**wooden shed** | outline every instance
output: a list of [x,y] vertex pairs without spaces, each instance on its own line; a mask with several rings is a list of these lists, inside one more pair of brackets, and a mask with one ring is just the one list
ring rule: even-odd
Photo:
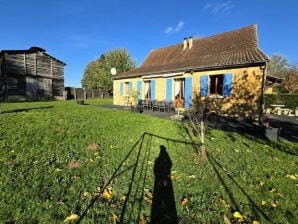
[[46,100],[63,98],[64,84],[64,69],[65,63],[46,53],[44,49],[37,47],[32,47],[28,50],[4,50],[0,51],[0,100],[10,101],[27,100]]

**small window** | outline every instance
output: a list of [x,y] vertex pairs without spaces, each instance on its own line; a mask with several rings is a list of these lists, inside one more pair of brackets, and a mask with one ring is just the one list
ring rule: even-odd
[[223,95],[223,75],[211,75],[210,77],[209,75],[210,81],[210,95],[214,95],[221,96]]

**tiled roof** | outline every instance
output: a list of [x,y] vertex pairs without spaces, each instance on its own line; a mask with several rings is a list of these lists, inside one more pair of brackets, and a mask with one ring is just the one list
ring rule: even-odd
[[116,75],[112,78],[117,79],[147,75],[189,70],[200,70],[216,68],[221,68],[245,65],[265,62],[270,59],[258,48],[257,28],[256,25],[252,25],[240,29],[204,38],[194,39],[192,48],[183,50],[182,44],[179,44],[154,50],[151,51],[141,67],[132,70],[127,72]]

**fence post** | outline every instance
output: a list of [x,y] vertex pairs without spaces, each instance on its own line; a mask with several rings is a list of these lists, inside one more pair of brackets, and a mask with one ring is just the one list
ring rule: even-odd
[[77,100],[76,89],[75,87],[74,89],[74,96],[75,100]]

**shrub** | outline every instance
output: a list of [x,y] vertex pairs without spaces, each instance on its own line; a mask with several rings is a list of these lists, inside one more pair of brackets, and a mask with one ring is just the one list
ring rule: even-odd
[[285,105],[286,108],[295,109],[297,106],[298,108],[298,94],[266,94],[265,97],[265,104],[266,108],[270,107],[271,104],[281,104]]

